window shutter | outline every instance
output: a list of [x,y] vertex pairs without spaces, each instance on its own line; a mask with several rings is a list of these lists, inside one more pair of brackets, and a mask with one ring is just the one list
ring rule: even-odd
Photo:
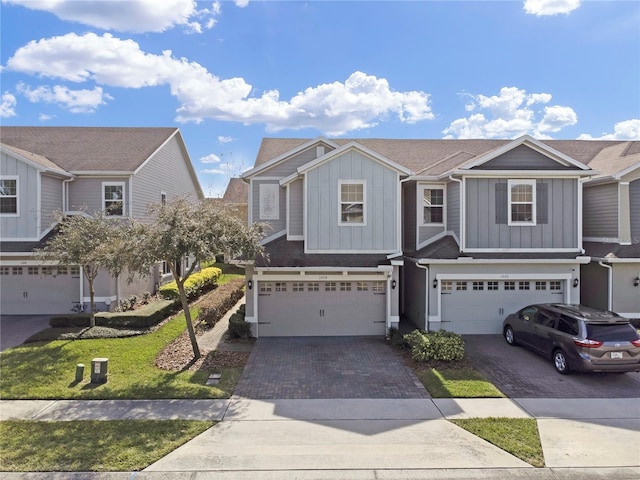
[[536,217],[537,215],[536,224],[548,224],[548,183],[536,183]]
[[508,224],[508,187],[507,183],[495,183],[495,224]]

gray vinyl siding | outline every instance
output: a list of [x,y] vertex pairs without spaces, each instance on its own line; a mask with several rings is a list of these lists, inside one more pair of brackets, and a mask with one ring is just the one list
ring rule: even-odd
[[266,232],[266,236],[270,236],[286,229],[286,188],[282,187],[279,187],[279,197],[278,201],[279,205],[279,219],[260,219],[260,184],[279,184],[278,180],[255,180],[252,182],[253,188],[251,193],[252,197],[252,218],[253,222],[260,222],[270,224],[270,229]]
[[150,158],[134,176],[132,186],[133,216],[139,218],[145,216],[149,204],[161,202],[161,192],[166,192],[168,202],[177,197],[189,197],[195,200],[198,198],[198,190],[187,166],[187,162],[190,162],[186,152],[182,149],[177,137],[173,136],[167,143]]
[[[394,251],[401,247],[397,244],[398,214],[398,190],[400,186],[397,173],[385,166],[354,150],[350,150],[337,157],[307,172],[307,199],[308,208],[306,241],[308,250],[333,251]],[[366,213],[366,226],[339,226],[339,212],[338,189],[339,180],[364,180],[366,185],[365,209]]]
[[547,223],[538,222],[535,226],[513,226],[496,222],[496,183],[506,183],[507,179],[483,179],[468,179],[466,183],[466,244],[468,248],[483,249],[498,249],[539,248],[543,249],[578,248],[577,226],[578,222],[577,190],[578,184],[576,179],[550,179],[538,180],[538,184],[543,183],[548,185],[547,209],[548,217]]
[[288,208],[289,222],[289,229],[288,234],[290,235],[303,236],[303,209],[304,205],[303,188],[303,180],[296,180],[289,185],[289,204]]
[[25,163],[3,153],[1,156],[0,171],[0,176],[18,176],[17,186],[18,190],[18,216],[8,216],[0,215],[0,230],[2,239],[18,238],[23,239],[38,239],[38,206],[37,202],[38,190],[38,181],[39,171]]
[[630,223],[632,242],[636,243],[640,242],[640,180],[632,181],[629,186],[630,210]]
[[483,170],[559,170],[572,169],[576,167],[567,167],[544,155],[524,145],[521,145],[473,169]]
[[69,202],[67,208],[73,211],[85,210],[89,215],[103,210],[103,197],[104,195],[102,186],[103,182],[110,183],[124,182],[125,197],[124,202],[124,214],[128,216],[131,197],[129,183],[129,177],[81,177],[68,184],[69,192]]
[[[277,164],[272,167],[260,172],[259,176],[284,178],[296,172],[299,167],[304,165],[317,158],[317,147],[323,145],[314,145],[309,148],[284,161]],[[325,145],[325,154],[330,152],[333,148]]]
[[616,182],[610,184],[591,186],[585,186],[583,193],[584,206],[583,233],[583,237],[614,238],[618,238],[618,186]]
[[447,185],[446,209],[447,215],[446,222],[448,231],[452,231],[457,237],[459,240],[460,236],[460,184],[456,182],[452,182]]
[[639,275],[640,269],[640,260],[636,263],[626,263],[628,264],[619,263],[613,264],[613,299],[612,310],[618,312],[628,314],[636,314],[631,318],[640,318],[640,295],[639,288],[634,286],[634,279]]
[[413,251],[417,249],[416,242],[416,224],[417,220],[416,213],[416,183],[412,182],[403,188],[403,207],[404,229],[404,236],[403,240],[404,250]]
[[41,231],[43,232],[52,226],[54,219],[53,213],[57,211],[61,211],[63,207],[62,196],[62,180],[44,175],[42,175],[41,180]]

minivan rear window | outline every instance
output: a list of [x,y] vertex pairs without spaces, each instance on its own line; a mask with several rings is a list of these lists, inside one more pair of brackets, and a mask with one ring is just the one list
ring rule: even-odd
[[587,324],[587,339],[596,340],[604,342],[617,341],[632,341],[639,338],[638,334],[634,328],[629,324]]

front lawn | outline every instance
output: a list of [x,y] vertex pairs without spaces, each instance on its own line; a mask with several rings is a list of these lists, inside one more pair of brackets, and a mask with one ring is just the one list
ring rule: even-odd
[[495,398],[504,397],[504,394],[497,389],[492,383],[488,381],[468,362],[463,361],[461,362],[452,362],[451,366],[414,366],[414,370],[419,379],[433,398]]
[[[205,370],[173,372],[156,368],[154,362],[159,352],[185,330],[185,316],[180,313],[154,332],[133,337],[83,340],[60,340],[27,344],[7,350],[0,355],[0,397],[5,399],[138,399],[173,398],[229,398],[241,374],[242,368],[221,368],[222,379],[217,386],[204,386],[209,373]],[[90,384],[91,359],[99,357],[108,357],[108,383],[100,385]],[[74,382],[76,366],[79,362],[85,365],[85,379],[79,383]],[[197,309],[192,309],[192,316],[196,319]]]
[[128,421],[78,421],[62,422],[6,421],[0,423],[0,471],[27,472],[88,471],[138,471],[147,467],[197,435],[214,425],[214,422],[189,421]]

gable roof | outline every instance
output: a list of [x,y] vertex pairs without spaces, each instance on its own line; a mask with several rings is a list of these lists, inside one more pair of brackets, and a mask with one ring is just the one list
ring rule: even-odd
[[0,143],[0,150],[7,152],[11,155],[29,164],[33,165],[39,170],[51,172],[69,177],[73,176],[44,156],[29,152],[16,147]]
[[240,178],[231,178],[228,184],[222,199],[224,202],[232,204],[248,204],[249,185]]
[[0,142],[9,146],[44,157],[65,171],[77,173],[97,171],[133,172],[138,168],[159,148],[170,138],[178,132],[178,128],[80,127],[16,127],[10,126],[0,128]]

